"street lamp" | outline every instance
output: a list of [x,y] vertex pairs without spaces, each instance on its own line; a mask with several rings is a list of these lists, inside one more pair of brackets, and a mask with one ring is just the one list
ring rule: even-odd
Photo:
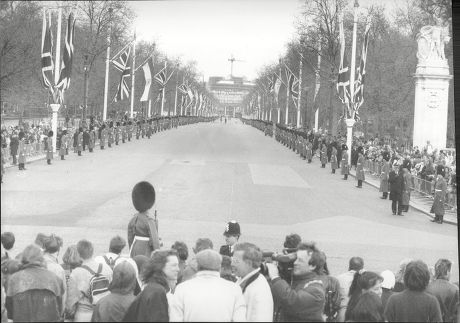
[[87,82],[88,76],[88,72],[89,68],[88,63],[88,55],[84,55],[84,101],[82,121],[83,125],[86,125],[86,119],[87,103],[88,81]]

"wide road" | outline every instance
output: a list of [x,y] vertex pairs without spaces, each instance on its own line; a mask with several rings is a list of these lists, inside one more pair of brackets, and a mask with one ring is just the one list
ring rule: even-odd
[[285,235],[298,232],[304,240],[314,240],[326,253],[332,275],[347,271],[348,261],[351,256],[363,256],[366,269],[380,271],[387,269],[395,271],[403,258],[423,259],[431,267],[441,256],[454,261],[452,280],[458,282],[457,226],[433,224],[425,215],[412,209],[402,217],[392,215],[390,202],[381,200],[377,189],[367,185],[357,190],[354,178],[344,182],[339,174],[332,175],[329,167],[321,169],[318,160],[308,164],[291,151],[256,129],[231,119],[227,124],[215,123],[190,125],[155,134],[151,139],[141,139],[90,154],[86,151],[81,158],[71,151],[66,161],[54,160],[51,167],[43,160],[26,165],[27,171],[20,172],[15,168],[7,169],[1,191],[2,232],[9,229],[17,235],[17,250],[34,241],[37,232],[54,233],[64,238],[64,248],[82,238],[93,240],[97,254],[107,250],[110,238],[116,234],[126,237],[126,226],[135,212],[131,200],[131,189],[138,181],[147,180],[153,184],[157,192],[157,201],[154,207],[158,211],[160,235],[167,248],[176,240],[185,241],[190,249],[198,237],[212,238],[216,249],[225,242],[222,235],[227,221],[234,219],[240,222],[242,230],[241,240],[255,243],[265,250],[281,250]]

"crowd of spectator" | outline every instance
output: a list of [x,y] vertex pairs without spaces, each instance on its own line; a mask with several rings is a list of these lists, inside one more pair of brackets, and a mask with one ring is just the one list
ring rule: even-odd
[[[95,256],[92,242],[84,239],[69,247],[59,259],[64,240],[56,235],[38,234],[34,242],[21,251],[15,250],[15,235],[10,232],[2,233],[1,268],[2,272],[1,287],[2,322],[13,321],[119,322],[194,321],[266,321],[407,322],[456,322],[459,304],[459,286],[450,282],[452,263],[449,259],[438,259],[431,273],[426,263],[420,260],[404,259],[396,273],[386,269],[380,273],[365,270],[365,261],[359,256],[352,257],[342,274],[334,275],[328,269],[326,254],[313,242],[306,242],[297,234],[287,235],[282,253],[263,253],[260,247],[248,242],[240,242],[240,225],[235,221],[228,222],[224,234],[226,243],[218,252],[214,250],[213,242],[207,238],[199,238],[193,248],[194,257],[189,257],[188,247],[183,241],[176,241],[169,249],[152,243],[159,237],[143,230],[158,230],[155,222],[148,214],[155,201],[155,191],[149,182],[139,182],[132,190],[133,205],[138,212],[128,226],[128,241],[118,235],[112,238],[106,253]],[[129,254],[122,253],[129,246]]]

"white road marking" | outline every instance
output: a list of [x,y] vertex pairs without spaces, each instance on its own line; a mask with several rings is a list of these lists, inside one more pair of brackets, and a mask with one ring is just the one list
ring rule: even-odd
[[308,189],[312,187],[296,173],[291,167],[283,165],[265,164],[248,164],[251,173],[251,177],[254,184],[259,185],[266,185],[288,187],[292,187]]

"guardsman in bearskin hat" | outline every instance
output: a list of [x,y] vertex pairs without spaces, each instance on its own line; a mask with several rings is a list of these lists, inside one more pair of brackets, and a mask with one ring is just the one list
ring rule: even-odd
[[59,154],[61,158],[61,160],[65,160],[64,156],[66,155],[67,143],[67,130],[68,129],[64,128],[60,139],[60,145]]
[[152,134],[152,120],[150,119],[148,119],[147,130],[146,129],[146,134],[148,138],[149,140]]
[[135,130],[136,135],[136,139],[139,140],[140,135],[141,131],[141,123],[139,119],[136,124],[136,132]]
[[122,143],[125,143],[127,136],[126,123],[127,122],[123,121],[121,129],[122,141]]
[[336,169],[338,169],[337,155],[337,151],[336,147],[337,143],[335,142],[334,141],[331,145],[332,148],[331,153],[331,164],[332,174],[335,174]]
[[51,165],[51,159],[53,159],[53,144],[52,140],[54,133],[53,135],[53,131],[50,130],[48,133],[47,137],[45,137],[45,146],[47,162],[48,165]]
[[77,153],[78,149],[78,138],[79,130],[77,129],[75,129],[73,136],[73,143],[74,153]]
[[234,247],[238,240],[241,234],[240,226],[239,223],[233,220],[227,223],[225,230],[223,234],[225,237],[226,245],[221,246],[220,249],[219,254],[227,256],[232,257],[234,252]]
[[390,166],[389,161],[390,157],[389,152],[385,151],[380,154],[379,159],[379,160],[382,164],[380,178],[380,187],[379,191],[383,193],[383,195],[380,199],[387,199],[389,190],[389,184],[388,180],[389,178]]
[[324,169],[327,163],[327,147],[325,143],[321,143],[320,157],[321,163],[321,167]]
[[362,188],[362,183],[365,179],[364,166],[365,159],[364,158],[364,150],[362,146],[359,146],[357,150],[358,155],[356,171],[356,176],[358,183],[357,188]]
[[434,213],[435,215],[434,219],[430,221],[442,224],[444,215],[445,214],[444,205],[447,189],[447,184],[445,178],[445,169],[443,165],[438,165],[436,168],[436,174],[437,176],[435,182],[435,186],[434,188],[435,192],[433,204],[431,208],[430,213]]
[[18,151],[18,164],[19,170],[26,170],[25,166],[26,160],[26,150],[25,137],[25,133],[22,131],[20,131],[18,136],[19,140]]
[[106,126],[104,123],[101,127],[100,134],[100,149],[102,150],[104,149],[107,138],[107,131]]
[[114,136],[113,121],[110,121],[109,126],[107,133],[108,137],[108,147],[110,148],[114,141]]
[[130,256],[132,258],[138,255],[144,255],[150,258],[152,252],[160,248],[159,238],[157,225],[154,219],[150,214],[150,210],[153,206],[155,202],[155,191],[153,186],[149,182],[143,181],[135,185],[132,191],[132,199],[134,207],[139,213],[135,214],[128,224],[128,240]]
[[133,127],[131,119],[128,123],[127,129],[128,141],[130,141],[132,136],[133,128]]
[[83,147],[83,129],[81,126],[78,130],[77,139],[77,146],[78,156],[81,156],[81,154]]
[[115,143],[117,146],[120,138],[120,122],[117,121],[116,124],[116,126],[114,130],[115,134]]
[[346,180],[348,179],[349,170],[348,159],[348,148],[346,144],[343,144],[342,147],[341,169],[341,175],[345,175],[343,179]]
[[306,158],[309,164],[310,163],[312,162],[313,153],[313,149],[312,151],[313,146],[312,142],[309,140],[307,140],[306,149]]
[[94,126],[92,125],[90,125],[89,138],[89,145],[88,143],[89,152],[91,152],[92,154],[94,147],[95,149],[96,134],[94,130]]
[[146,129],[146,124],[145,119],[142,119],[141,124],[141,135],[143,139],[145,137]]

